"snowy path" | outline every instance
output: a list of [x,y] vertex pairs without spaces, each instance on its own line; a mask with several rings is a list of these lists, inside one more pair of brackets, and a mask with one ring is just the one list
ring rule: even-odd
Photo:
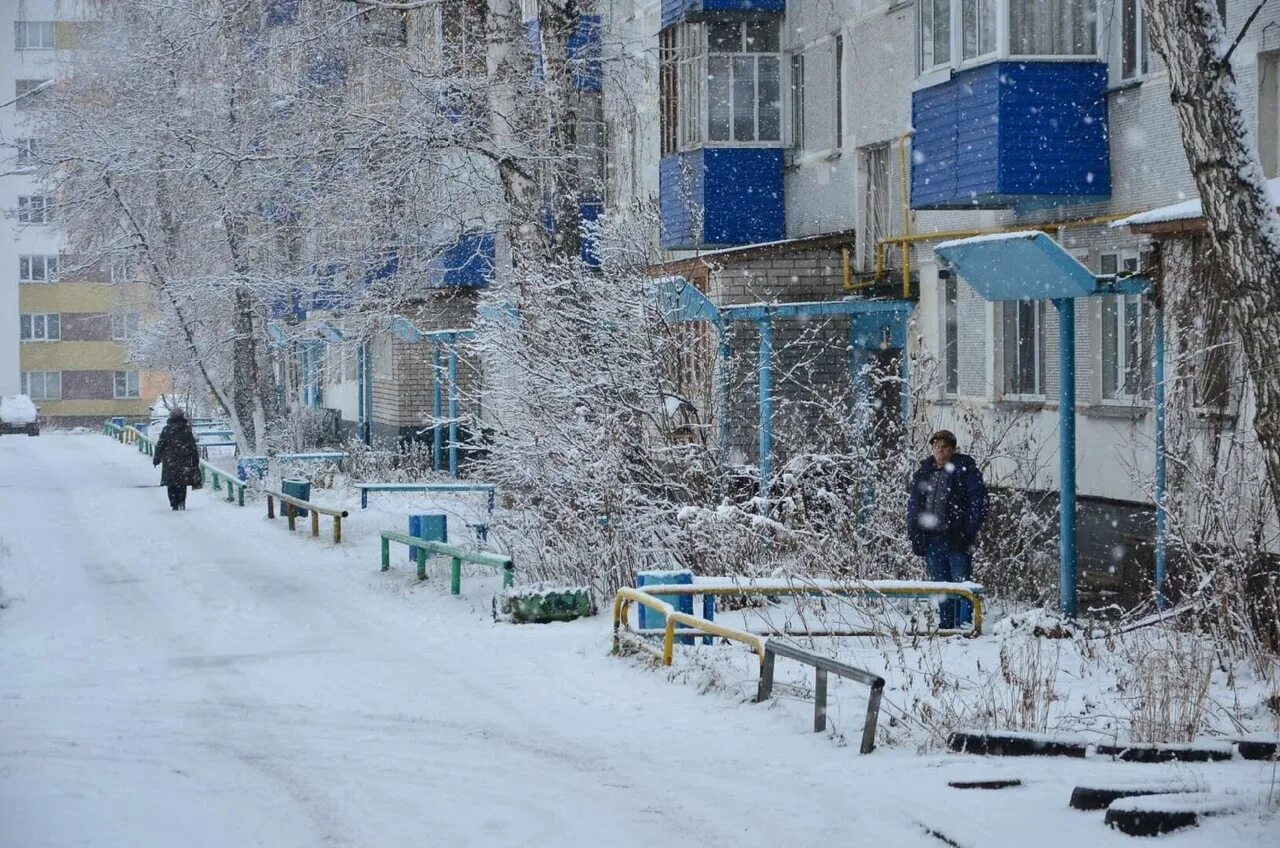
[[[437,579],[415,586],[406,570],[378,573],[375,530],[354,513],[349,540],[339,549],[265,521],[257,507],[237,509],[195,492],[186,513],[171,513],[144,457],[99,436],[50,436],[0,439],[0,594],[9,604],[0,614],[0,844],[7,848],[43,846],[369,846],[658,845],[677,840],[705,846],[842,845],[939,846],[914,820],[924,820],[966,845],[1000,845],[1035,832],[1038,846],[1129,843],[1064,806],[1062,777],[1030,787],[1017,803],[944,789],[968,758],[921,758],[890,751],[861,759],[784,714],[676,685],[639,665],[609,657],[604,619],[544,628],[491,624],[481,579],[464,580],[464,599],[447,597]],[[1205,827],[1164,844],[1214,844]],[[1247,826],[1217,833],[1241,845],[1262,832]],[[1070,764],[1076,777],[1090,766]]]

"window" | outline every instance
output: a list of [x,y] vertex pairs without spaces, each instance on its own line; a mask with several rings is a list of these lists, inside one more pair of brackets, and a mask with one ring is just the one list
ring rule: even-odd
[[891,235],[890,218],[891,210],[890,199],[890,149],[887,142],[862,148],[859,152],[859,163],[862,180],[861,226],[859,235],[862,271],[871,270],[874,263],[875,246],[882,239]]
[[836,34],[834,42],[834,89],[835,93],[834,112],[834,139],[833,148],[837,150],[841,149],[843,145],[843,77],[844,55],[844,43],[842,35]]
[[948,395],[959,394],[959,354],[958,331],[958,280],[955,274],[950,274],[944,282],[944,312],[943,333],[944,363],[944,393]]
[[49,282],[56,281],[58,273],[58,256],[19,256],[19,278],[21,282]]
[[708,52],[707,61],[707,139],[712,142],[764,142],[781,140],[779,29],[778,20],[713,22],[707,25]]
[[921,72],[925,72],[937,67],[949,64],[951,60],[950,43],[951,24],[950,19],[951,0],[918,0],[919,11],[920,51],[919,63]]
[[1270,179],[1280,174],[1280,52],[1260,53],[1257,59],[1258,95],[1258,146],[1265,176]]
[[57,400],[61,398],[61,372],[54,371],[48,372],[33,371],[29,372],[21,372],[20,379],[21,393],[29,396],[33,401],[40,400]]
[[380,378],[394,378],[394,342],[391,333],[383,333],[375,338],[371,351],[373,376]]
[[21,138],[15,140],[16,154],[16,165],[25,166],[33,165],[38,163],[38,148],[36,139],[30,138]]
[[125,312],[123,313],[112,313],[111,318],[111,336],[113,340],[123,341],[135,338],[139,331],[139,312]]
[[1095,0],[1009,0],[1009,51],[1011,55],[1031,56],[1090,55],[1096,53],[1095,33],[1097,4]]
[[34,49],[54,49],[54,21],[16,21],[14,25],[15,35],[15,49],[19,50]]
[[56,313],[49,314],[20,314],[20,340],[25,341],[60,341],[60,314]]
[[1141,295],[1119,295],[1104,298],[1102,306],[1102,341],[1103,395],[1105,399],[1150,398],[1152,386],[1152,368],[1150,324]]
[[961,30],[962,60],[969,60],[996,53],[996,22],[997,0],[961,0]]
[[29,109],[35,107],[38,102],[38,96],[34,93],[49,80],[35,79],[18,79],[15,83],[15,109]]
[[40,195],[18,197],[18,219],[20,223],[31,224],[47,224],[54,222],[55,212],[55,202],[53,197]]
[[139,371],[114,371],[114,399],[131,399],[140,397]]
[[1003,396],[1015,398],[1038,398],[1044,396],[1044,331],[1045,301],[1022,300],[1002,302],[1002,321],[1003,343],[1002,359],[1003,373]]
[[805,150],[804,124],[805,118],[805,90],[804,57],[803,53],[797,53],[790,56],[791,137],[791,145],[797,150]]
[[125,283],[134,280],[136,275],[135,258],[132,254],[117,254],[110,257],[110,279],[112,283]]
[[1149,48],[1144,13],[1141,0],[1122,0],[1122,60],[1121,79],[1131,79],[1145,75],[1148,70],[1148,58]]
[[701,24],[685,24],[664,30],[660,35],[660,78],[662,155],[668,155],[701,144],[703,117],[701,103],[703,85],[708,82],[704,71],[706,59],[703,28]]

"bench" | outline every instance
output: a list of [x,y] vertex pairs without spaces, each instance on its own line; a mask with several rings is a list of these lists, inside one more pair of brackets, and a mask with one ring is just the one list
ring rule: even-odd
[[199,466],[204,484],[210,485],[221,492],[223,480],[226,484],[227,502],[236,502],[239,506],[244,507],[244,492],[246,484],[224,470],[201,459]]
[[514,562],[509,556],[486,552],[472,551],[440,542],[426,540],[393,531],[381,531],[381,571],[388,571],[390,567],[389,543],[394,541],[417,549],[416,559],[418,580],[426,579],[425,562],[428,555],[451,556],[451,594],[460,595],[461,565],[463,561],[496,568],[502,571],[504,588],[512,586],[514,575]]
[[346,510],[321,506],[274,490],[257,489],[266,495],[267,519],[275,519],[274,501],[278,499],[281,503],[283,512],[288,520],[288,526],[291,531],[296,528],[297,509],[310,510],[313,537],[319,537],[319,514],[331,515],[333,522],[333,540],[335,544],[341,543],[341,519],[349,516]]
[[493,484],[473,483],[356,483],[355,487],[361,491],[361,509],[367,509],[369,491],[388,491],[430,493],[486,492],[488,496],[488,512],[492,515],[495,505],[496,488]]

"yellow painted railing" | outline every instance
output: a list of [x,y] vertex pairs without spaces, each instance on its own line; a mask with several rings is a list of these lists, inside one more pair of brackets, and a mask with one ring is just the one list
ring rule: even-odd
[[665,616],[665,626],[661,659],[664,665],[672,664],[677,625],[745,644],[755,652],[763,665],[765,653],[765,640],[759,636],[719,625],[705,619],[675,610],[671,605],[641,590],[623,586],[615,597],[613,608],[614,652],[620,651],[621,641],[625,636],[636,635],[630,630],[629,619],[630,606],[634,603],[642,605]]

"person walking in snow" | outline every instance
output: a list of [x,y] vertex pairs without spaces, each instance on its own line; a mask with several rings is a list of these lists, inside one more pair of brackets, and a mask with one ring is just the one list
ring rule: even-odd
[[[930,437],[931,455],[923,460],[912,478],[907,510],[908,534],[914,553],[924,557],[927,574],[931,581],[962,582],[970,579],[972,571],[972,548],[988,514],[988,496],[981,472],[971,456],[957,452],[957,439],[950,430],[939,430]],[[971,621],[971,603],[957,598],[951,598],[939,603],[939,629],[951,629],[966,625]]]
[[196,438],[190,423],[181,408],[176,407],[170,411],[168,419],[154,448],[153,465],[162,465],[161,484],[167,487],[169,501],[172,510],[185,510],[187,487],[191,485],[198,486],[200,479],[199,462],[200,458]]

